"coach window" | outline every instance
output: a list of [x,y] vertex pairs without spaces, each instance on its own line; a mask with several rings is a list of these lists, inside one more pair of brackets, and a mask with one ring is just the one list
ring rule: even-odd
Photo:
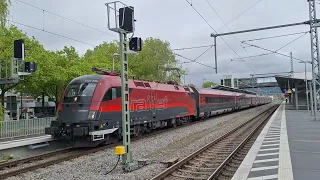
[[[121,87],[113,87],[111,88],[106,92],[104,96],[103,101],[114,100],[112,99],[120,98],[121,96]],[[131,93],[133,89],[131,88],[129,88],[129,93]]]
[[109,90],[105,93],[103,100],[104,101],[112,100],[116,98],[116,88],[112,87],[114,88],[107,89]]

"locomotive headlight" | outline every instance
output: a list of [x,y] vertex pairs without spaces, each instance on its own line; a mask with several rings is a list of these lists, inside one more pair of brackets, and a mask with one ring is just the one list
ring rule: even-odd
[[95,119],[96,115],[96,111],[89,111],[88,118],[89,119]]

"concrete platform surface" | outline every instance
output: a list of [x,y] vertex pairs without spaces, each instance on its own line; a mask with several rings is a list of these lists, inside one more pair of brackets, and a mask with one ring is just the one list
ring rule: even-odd
[[261,180],[268,179],[272,180],[279,179],[292,180],[293,176],[288,142],[286,121],[285,114],[285,105],[283,102],[281,105],[272,116],[258,137],[233,177],[232,180],[242,180],[246,179],[251,180]]
[[234,175],[232,180],[259,180],[272,179],[287,180],[320,180],[320,169],[319,165],[320,159],[320,121],[314,121],[314,117],[310,115],[311,113],[305,110],[293,110],[292,105],[283,103],[274,114],[266,125]]
[[9,149],[24,146],[29,145],[46,142],[52,141],[51,135],[37,135],[39,136],[29,137],[24,137],[16,138],[12,140],[8,139],[7,141],[1,141],[0,144],[0,150]]
[[320,180],[320,121],[314,121],[314,117],[309,115],[311,114],[306,111],[298,110],[286,110],[287,125],[290,150],[292,165],[293,175],[295,180]]

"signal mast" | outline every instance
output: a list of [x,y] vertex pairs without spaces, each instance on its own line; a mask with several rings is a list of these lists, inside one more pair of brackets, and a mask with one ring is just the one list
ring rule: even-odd
[[[122,106],[122,127],[123,145],[125,149],[125,153],[122,157],[122,161],[124,165],[123,170],[130,171],[135,169],[132,159],[131,147],[130,136],[130,117],[129,94],[128,77],[129,79],[128,70],[128,59],[129,49],[133,51],[141,51],[142,46],[142,42],[141,38],[133,37],[134,33],[134,21],[135,23],[134,14],[134,9],[132,6],[128,6],[123,3],[119,1],[113,1],[115,2],[106,3],[108,16],[108,26],[109,30],[119,33],[120,43],[120,51],[121,77],[121,84]],[[127,39],[127,35],[132,33],[131,38]]]

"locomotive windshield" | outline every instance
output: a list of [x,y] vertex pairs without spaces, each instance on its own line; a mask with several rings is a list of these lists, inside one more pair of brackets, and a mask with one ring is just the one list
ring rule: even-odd
[[91,101],[94,91],[97,85],[97,83],[73,83],[68,86],[64,99],[65,102],[76,102],[74,101],[86,102]]

